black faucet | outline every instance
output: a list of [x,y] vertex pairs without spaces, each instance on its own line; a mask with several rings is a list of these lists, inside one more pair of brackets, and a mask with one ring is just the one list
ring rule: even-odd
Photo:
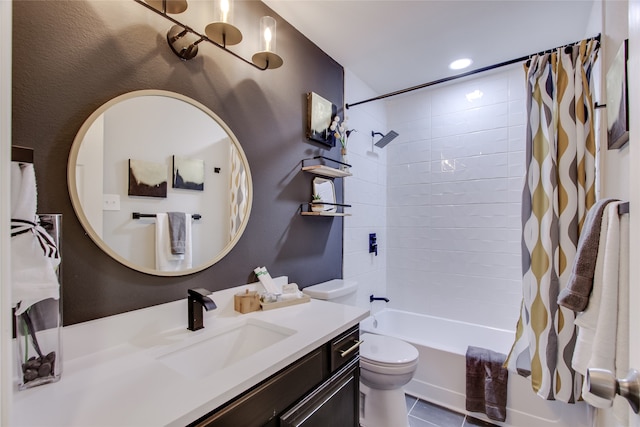
[[202,288],[197,288],[195,289],[188,289],[188,330],[195,331],[204,328],[203,319],[203,308],[209,311],[217,308],[215,302],[208,296],[211,292]]
[[373,293],[371,296],[370,294],[370,302],[377,301],[384,301],[388,303],[390,300],[388,298],[384,297],[374,297]]

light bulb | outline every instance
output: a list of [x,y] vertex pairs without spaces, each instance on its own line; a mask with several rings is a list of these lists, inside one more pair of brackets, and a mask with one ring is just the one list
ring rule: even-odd
[[272,38],[271,31],[269,28],[266,28],[264,32],[265,46],[265,51],[270,51],[271,49],[271,42]]
[[229,0],[221,0],[220,4],[221,16],[221,21],[224,22],[228,22],[230,7]]

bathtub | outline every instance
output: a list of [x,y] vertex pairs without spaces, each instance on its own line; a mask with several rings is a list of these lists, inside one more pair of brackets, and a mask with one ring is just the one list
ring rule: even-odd
[[501,426],[516,427],[586,427],[591,425],[588,406],[583,402],[571,405],[560,402],[543,400],[533,392],[529,380],[518,375],[510,373],[508,382],[507,415],[505,424],[488,419],[484,414],[467,412],[465,408],[466,367],[465,358],[468,345],[486,348],[506,354],[510,351],[514,336],[512,331],[481,326],[463,322],[391,309],[385,309],[366,319],[360,323],[361,332],[367,332],[397,337],[414,345],[419,350],[419,362],[417,370],[411,382],[405,386],[405,391],[409,394],[439,405]]

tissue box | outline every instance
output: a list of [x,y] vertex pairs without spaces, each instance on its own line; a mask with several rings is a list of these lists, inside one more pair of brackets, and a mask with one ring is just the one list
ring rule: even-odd
[[243,314],[251,312],[260,310],[261,308],[259,295],[256,291],[252,291],[246,290],[245,292],[234,295],[234,310]]

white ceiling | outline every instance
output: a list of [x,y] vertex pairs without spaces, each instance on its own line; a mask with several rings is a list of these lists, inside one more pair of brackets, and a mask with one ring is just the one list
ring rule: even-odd
[[[589,20],[595,1],[571,0],[439,0],[262,0],[272,9],[343,66],[351,71],[372,88],[379,95],[436,80],[463,72],[503,62],[579,40],[597,34],[588,34]],[[451,60],[469,56],[475,63],[464,71],[452,71],[447,68]]]

